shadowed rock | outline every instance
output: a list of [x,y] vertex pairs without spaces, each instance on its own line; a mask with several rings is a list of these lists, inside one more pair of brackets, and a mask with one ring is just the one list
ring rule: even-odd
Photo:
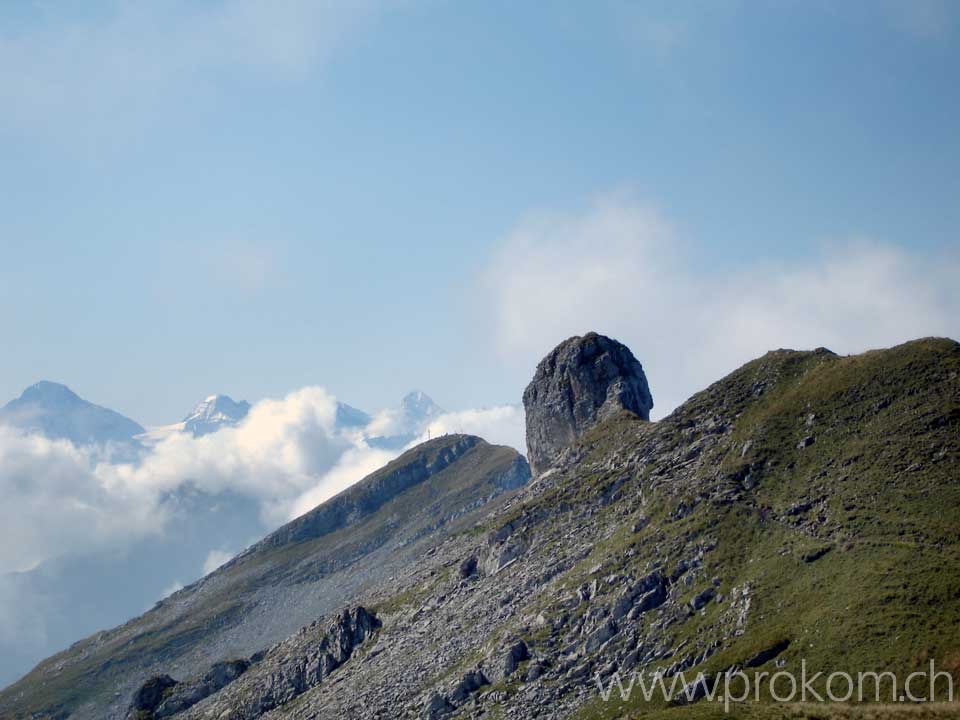
[[524,392],[523,399],[526,415],[526,436],[529,462],[534,475],[541,473],[553,463],[562,451],[584,432],[601,420],[623,409],[628,410],[648,421],[653,401],[642,366],[626,346],[613,339],[592,332],[580,337],[572,337],[561,343],[538,364],[534,377]]

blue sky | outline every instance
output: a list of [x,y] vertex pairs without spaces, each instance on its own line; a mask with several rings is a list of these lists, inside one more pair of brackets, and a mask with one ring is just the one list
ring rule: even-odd
[[[176,422],[200,399],[218,391],[257,403],[242,425],[198,439],[183,433],[158,434],[135,462],[0,426],[0,684],[84,633],[120,620],[385,463],[391,455],[366,442],[401,416],[383,411],[362,434],[337,430],[335,397],[373,412],[419,386],[452,412],[433,419],[429,433],[461,431],[524,449],[523,413],[514,407],[538,360],[561,339],[593,329],[624,340],[644,364],[655,401],[654,420],[733,368],[775,347],[827,347],[846,354],[932,334],[960,338],[960,121],[960,5],[950,0],[470,3],[435,0],[99,0],[0,2],[0,404],[40,378],[65,382],[83,396],[149,425]],[[128,567],[151,567],[151,580],[101,598],[75,586],[66,567],[120,574]],[[167,500],[186,487],[229,509],[234,524],[204,523]],[[60,595],[24,585],[10,572],[32,569],[48,574]]]
[[[620,336],[633,347],[667,407],[768,346],[831,344],[848,353],[925,334],[957,334],[955,276],[960,216],[960,92],[960,7],[945,2],[484,3],[424,2],[323,4],[301,0],[171,2],[5,3],[0,10],[0,246],[0,399],[41,378],[64,381],[84,396],[150,424],[174,421],[210,391],[254,400],[319,383],[352,404],[373,410],[420,386],[450,409],[517,401],[537,359],[564,336],[594,328]],[[715,357],[674,372],[671,357]],[[677,288],[709,288],[701,298]]]

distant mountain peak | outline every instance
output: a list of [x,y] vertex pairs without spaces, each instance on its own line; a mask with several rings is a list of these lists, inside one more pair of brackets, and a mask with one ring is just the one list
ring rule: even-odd
[[433,399],[421,390],[413,390],[403,397],[401,401],[401,410],[410,418],[420,421],[442,414],[443,410],[435,403]]
[[214,432],[224,427],[235,426],[247,416],[251,406],[247,401],[236,401],[226,395],[218,394],[208,396],[194,407],[190,414],[183,419],[183,429],[197,437]]
[[45,403],[58,402],[82,402],[81,398],[66,385],[59,383],[45,380],[41,380],[25,389],[21,394],[19,400],[29,402],[41,402]]
[[230,396],[223,394],[210,394],[202,401],[197,404],[189,417],[199,412],[207,411],[211,408],[244,412],[244,408],[249,411],[250,404],[246,401],[235,401]]
[[368,438],[368,442],[374,447],[397,450],[405,446],[423,433],[430,422],[445,412],[423,391],[414,389],[402,398],[398,409],[389,409],[380,414],[389,421],[383,426],[377,427],[373,436]]
[[363,411],[342,402],[337,402],[336,409],[336,425],[340,428],[350,429],[355,428],[361,428],[369,424],[371,420],[370,415]]
[[114,411],[98,406],[83,399],[64,384],[43,380],[26,388],[17,399],[11,401],[0,410],[0,421],[31,432],[37,432],[51,439],[66,439],[78,445],[103,444],[110,442],[128,442],[135,436],[144,432],[144,427]]

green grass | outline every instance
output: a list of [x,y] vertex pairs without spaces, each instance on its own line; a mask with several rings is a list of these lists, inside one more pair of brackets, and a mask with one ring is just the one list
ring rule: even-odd
[[[779,657],[793,670],[803,661],[820,672],[892,671],[902,678],[933,660],[952,673],[960,689],[960,442],[960,346],[949,340],[928,339],[845,359],[828,353],[777,351],[751,363],[693,398],[669,418],[651,425],[624,414],[595,428],[581,439],[582,460],[556,488],[512,512],[514,518],[538,516],[538,506],[574,508],[596,502],[620,474],[613,459],[646,453],[657,460],[633,473],[625,495],[643,488],[648,525],[638,534],[629,528],[641,511],[624,499],[612,505],[626,510],[622,526],[595,546],[560,582],[569,591],[588,579],[588,569],[600,564],[601,572],[639,575],[660,559],[670,565],[707,538],[717,547],[704,555],[703,578],[720,577],[719,591],[729,598],[731,588],[753,587],[748,633],[732,640],[724,605],[713,604],[666,630],[672,646],[724,638],[724,649],[688,672],[724,670],[787,637],[791,646]],[[737,708],[746,717],[948,717],[955,708],[872,707],[866,708]],[[644,717],[715,717],[715,711],[700,704],[685,708],[651,708],[635,702],[619,709],[595,700],[582,708],[581,718]],[[701,470],[693,483],[676,483],[676,473],[703,432],[702,421],[713,416],[729,434],[701,458]],[[740,497],[733,504],[714,503],[717,491],[737,489]],[[683,518],[672,519],[681,501],[694,509]],[[685,601],[704,588],[703,582],[680,592]],[[803,559],[828,547],[830,551],[812,563]],[[790,509],[807,502],[811,509],[791,516]],[[534,645],[545,639],[532,632],[527,640]],[[748,490],[741,483],[747,471],[753,480]],[[798,447],[806,436],[814,436],[813,445]],[[536,606],[559,615],[560,608]]]
[[[698,582],[672,591],[686,602],[716,577],[725,601],[679,619],[660,634],[671,647],[699,648],[720,639],[719,651],[687,673],[722,671],[787,638],[791,645],[778,657],[793,671],[803,661],[819,672],[893,671],[901,678],[934,662],[960,679],[960,345],[948,340],[924,339],[887,350],[842,358],[827,352],[775,351],[752,362],[696,395],[665,420],[650,424],[624,412],[592,429],[578,442],[579,463],[562,471],[554,486],[479,525],[474,517],[452,522],[449,532],[478,536],[512,523],[535,539],[528,563],[566,553],[560,521],[592,508],[602,509],[593,520],[613,528],[556,580],[557,593],[535,597],[516,615],[577,618],[584,608],[562,608],[562,599],[592,577],[614,574],[640,577],[658,564],[666,571],[707,544]],[[316,560],[311,573],[321,566],[326,553],[352,556],[380,543],[392,517],[404,517],[434,506],[440,511],[474,501],[490,490],[472,481],[509,461],[508,455],[494,453],[462,466],[463,476],[435,477],[345,533],[289,545],[258,556],[246,565],[290,582],[304,575],[303,560]],[[587,702],[578,716],[583,719],[740,717],[773,720],[832,718],[851,720],[959,717],[955,707],[779,705],[762,695],[763,703],[738,706],[730,716],[707,702],[677,709],[662,704]],[[59,684],[33,687],[35,704],[77,701],[97,667],[69,666]],[[386,600],[377,610],[388,614],[422,602],[443,578],[433,577]],[[752,588],[747,630],[738,637],[730,605],[733,588]],[[490,638],[519,633],[535,651],[552,651],[548,632],[499,626]],[[150,644],[175,641],[162,631],[138,640],[148,654]],[[140,652],[135,644],[97,657],[129,658]],[[612,602],[617,588],[602,587],[597,602]],[[638,532],[632,528],[642,515],[649,522]],[[477,661],[470,655],[457,668]],[[811,563],[813,553],[830,550]]]

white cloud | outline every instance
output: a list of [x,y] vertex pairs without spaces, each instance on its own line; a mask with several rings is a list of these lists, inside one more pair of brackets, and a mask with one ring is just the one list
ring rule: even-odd
[[141,537],[159,531],[165,519],[163,508],[157,506],[154,494],[123,483],[111,485],[98,475],[94,460],[88,451],[76,448],[67,441],[52,441],[36,435],[25,435],[6,426],[0,426],[0,520],[0,524],[4,529],[4,541],[0,546],[0,573],[30,569],[51,556],[61,554],[67,549],[94,549],[108,546],[120,538]]
[[172,584],[164,589],[160,594],[159,599],[164,599],[184,588],[183,583],[176,579]]
[[206,575],[217,569],[233,558],[235,554],[221,549],[214,549],[209,552],[203,564],[203,574]]
[[6,540],[0,547],[0,573],[30,569],[45,560],[66,553],[95,553],[105,548],[120,546],[163,532],[175,504],[170,495],[187,484],[212,495],[227,490],[259,501],[264,528],[273,528],[355,482],[392,458],[396,454],[369,448],[359,436],[341,434],[335,426],[336,399],[320,387],[306,387],[277,400],[259,401],[240,425],[198,438],[182,433],[171,434],[158,441],[139,462],[109,462],[96,449],[78,448],[66,441],[53,441],[0,426],[0,519]]
[[492,444],[508,445],[525,454],[525,417],[522,407],[515,405],[504,405],[482,409],[473,409],[442,414],[428,424],[427,429],[410,446],[416,445],[430,438],[447,434],[460,433],[477,435]]
[[113,490],[129,487],[156,497],[174,490],[187,481],[210,494],[229,489],[262,502],[264,524],[273,526],[286,519],[288,503],[308,489],[315,486],[352,444],[335,431],[336,399],[322,388],[308,387],[292,393],[281,400],[265,400],[256,404],[240,425],[198,438],[183,433],[171,434],[156,444],[139,464],[99,464],[95,471],[105,486]]
[[385,437],[405,434],[410,432],[411,429],[409,421],[401,410],[396,408],[386,408],[375,413],[366,427],[364,432],[371,437]]
[[0,104],[5,110],[2,122],[28,130],[54,126],[76,132],[112,133],[157,115],[196,106],[224,79],[237,72],[276,81],[300,77],[319,67],[348,35],[377,12],[379,0],[276,0],[266,3],[255,0],[217,0],[207,3],[190,3],[185,0],[139,3],[114,1],[104,11],[70,14],[54,7],[36,9],[31,19],[15,29],[0,29]]
[[766,350],[781,347],[810,348],[824,345],[840,353],[853,353],[926,335],[960,336],[960,300],[955,283],[957,258],[925,259],[894,246],[863,240],[846,241],[811,258],[780,266],[755,263],[734,274],[695,272],[683,257],[697,248],[681,241],[670,225],[656,210],[620,195],[602,198],[581,215],[543,214],[524,220],[506,236],[483,276],[483,284],[493,316],[495,339],[504,358],[530,368],[560,340],[592,329],[616,337],[629,345],[646,369],[655,401],[654,417],[661,417],[693,393]]
[[[65,554],[94,554],[162,534],[179,507],[180,492],[188,488],[214,496],[226,490],[258,502],[264,531],[304,513],[388,463],[400,452],[370,447],[365,438],[384,429],[383,422],[365,432],[336,427],[337,399],[321,387],[305,387],[276,400],[258,401],[239,425],[200,437],[178,432],[161,434],[137,462],[112,460],[97,448],[79,448],[66,441],[53,441],[0,425],[0,519],[6,540],[0,547],[0,573],[30,569],[44,561]],[[491,442],[523,447],[523,413],[514,405],[441,415],[429,425],[434,436],[448,432],[477,433]],[[209,552],[202,566],[206,574],[233,556],[221,546]]]
[[287,514],[287,519],[292,519],[307,512],[386,464],[396,456],[396,452],[370,448],[362,445],[345,452],[335,466],[319,481],[296,498]]

